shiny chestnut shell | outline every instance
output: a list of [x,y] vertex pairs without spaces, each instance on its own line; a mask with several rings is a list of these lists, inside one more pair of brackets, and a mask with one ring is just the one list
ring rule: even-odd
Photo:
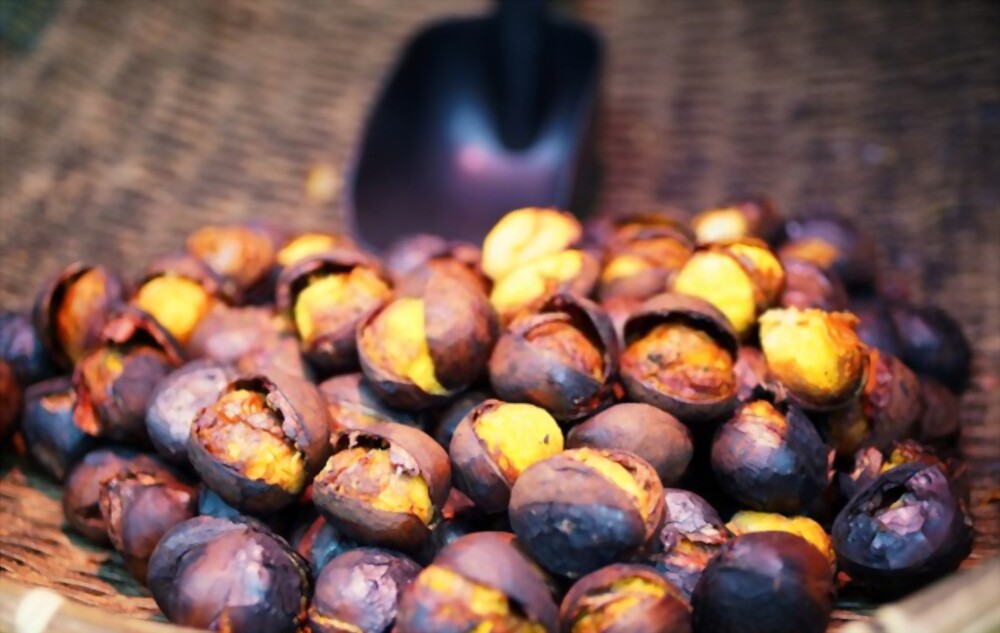
[[97,440],[83,431],[77,424],[73,414],[76,398],[71,380],[67,377],[49,379],[33,385],[26,390],[24,396],[25,403],[21,426],[26,446],[30,454],[46,472],[58,481],[62,481],[71,467],[85,455],[98,445]]
[[891,316],[901,341],[900,358],[917,374],[936,379],[957,392],[961,392],[968,387],[972,371],[972,350],[960,324],[944,310],[936,306],[908,306],[902,305],[892,308]]
[[414,426],[420,426],[420,418],[416,414],[391,407],[384,403],[368,385],[363,375],[359,372],[330,377],[317,386],[327,404],[331,425],[331,439],[342,430],[362,429],[378,423],[390,422]]
[[35,383],[55,375],[56,370],[50,357],[28,314],[17,312],[2,311],[0,315],[0,359],[11,366],[18,381],[25,388]]

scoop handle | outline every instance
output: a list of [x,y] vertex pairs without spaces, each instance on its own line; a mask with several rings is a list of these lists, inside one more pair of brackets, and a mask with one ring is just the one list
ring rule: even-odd
[[497,14],[500,60],[500,100],[499,117],[501,137],[505,145],[512,149],[519,149],[531,144],[537,125],[536,115],[538,104],[543,31],[545,15],[545,0],[499,0]]

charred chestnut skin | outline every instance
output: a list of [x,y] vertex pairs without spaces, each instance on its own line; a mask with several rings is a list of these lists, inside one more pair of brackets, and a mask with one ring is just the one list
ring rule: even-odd
[[692,596],[694,633],[823,633],[826,629],[832,609],[834,586],[829,563],[819,550],[800,537],[784,532],[758,532],[740,536],[726,544],[705,570]]
[[[501,593],[523,618],[538,625],[547,633],[555,633],[558,629],[558,609],[552,598],[543,573],[537,568],[519,547],[512,534],[500,532],[482,532],[462,537],[445,547],[423,573],[433,574],[437,569],[442,569],[465,580]],[[419,575],[403,593],[399,606],[396,627],[399,633],[463,633],[476,627],[479,622],[470,608],[457,596],[442,592],[424,584]]]
[[[938,466],[919,463],[899,465],[885,472],[874,482],[851,499],[835,520],[831,534],[840,568],[858,585],[879,596],[893,597],[910,592],[956,569],[971,550],[972,534],[971,520],[944,473]],[[897,512],[895,517],[885,517],[884,512]]]
[[[545,302],[537,313],[516,319],[498,341],[489,362],[490,377],[493,390],[500,399],[512,402],[527,402],[545,408],[558,420],[570,421],[589,415],[609,403],[613,395],[613,381],[617,374],[619,353],[617,337],[607,314],[596,304],[582,297],[569,294],[557,294]],[[557,355],[544,340],[551,337],[553,347],[559,345],[559,328],[571,328],[584,337],[600,355],[600,368],[591,366],[589,360],[561,350]]]
[[301,630],[306,620],[306,606],[312,590],[307,563],[282,539],[274,535],[261,524],[252,520],[240,521],[211,517],[196,517],[176,526],[166,533],[151,556],[148,569],[148,586],[156,602],[169,621],[180,625],[223,631],[244,631],[250,633],[294,633]]
[[850,310],[858,319],[856,330],[857,334],[866,345],[897,357],[901,355],[903,348],[903,343],[892,319],[891,311],[889,303],[881,297],[876,295],[852,297]]
[[924,411],[924,403],[921,397],[922,390],[919,379],[907,366],[896,357],[874,350],[869,351],[869,371],[865,387],[861,397],[861,409],[870,426],[870,435],[865,444],[885,448],[895,441],[912,436],[915,432]]
[[431,535],[431,526],[441,511],[448,497],[451,485],[451,470],[447,453],[429,436],[416,428],[392,423],[381,423],[362,430],[341,431],[333,442],[333,457],[342,451],[358,447],[380,450],[397,451],[400,456],[411,463],[426,484],[434,515],[428,524],[415,514],[375,508],[370,501],[337,491],[337,474],[331,470],[333,459],[313,482],[313,500],[321,514],[340,532],[358,543],[413,552],[420,551]]
[[920,441],[935,444],[945,444],[952,443],[958,435],[961,427],[961,417],[958,397],[943,384],[933,379],[924,378],[920,380],[921,386],[921,398],[923,405],[923,411],[918,426],[917,436]]
[[0,443],[11,434],[20,415],[24,399],[21,386],[17,380],[13,368],[4,361],[0,360]]
[[187,356],[194,359],[206,359],[234,367],[241,373],[268,373],[275,371],[307,379],[309,372],[301,356],[297,339],[285,320],[275,314],[271,308],[258,306],[242,307],[233,307],[217,304],[199,323],[186,347]]
[[744,344],[739,347],[737,358],[733,368],[737,379],[738,387],[738,398],[742,402],[751,398],[758,387],[766,385],[769,377],[766,360],[761,350],[757,347]]
[[[320,470],[329,454],[329,416],[323,400],[315,386],[299,378],[274,372],[270,376],[252,375],[242,376],[231,382],[223,391],[220,399],[229,393],[244,390],[265,395],[268,408],[277,413],[281,421],[280,430],[286,441],[301,456],[307,481]],[[301,490],[290,490],[280,485],[260,479],[252,479],[237,469],[227,466],[212,453],[220,447],[210,446],[212,439],[209,429],[216,423],[219,415],[211,406],[201,410],[191,425],[187,448],[190,464],[206,484],[226,502],[243,511],[256,514],[273,512],[294,502]]]
[[375,424],[388,422],[420,427],[420,418],[413,413],[388,406],[381,400],[369,386],[361,373],[357,372],[333,377],[321,382],[318,386],[320,392],[327,404],[331,424],[330,431],[332,439],[340,431],[363,429]]
[[341,533],[322,517],[316,515],[312,520],[303,523],[293,531],[289,540],[291,544],[295,549],[310,565],[315,575],[319,573],[326,565],[330,561],[339,556],[358,547],[356,543],[344,537]]
[[25,393],[25,404],[21,427],[28,451],[49,475],[62,482],[69,469],[85,455],[97,446],[97,441],[77,426],[73,414],[76,397],[71,381],[67,376],[41,382],[31,386]]
[[758,398],[742,405],[730,420],[720,427],[712,444],[711,463],[716,479],[727,493],[744,505],[755,510],[793,514],[802,513],[822,492],[830,482],[833,453],[820,437],[813,424],[797,406],[789,402],[776,401],[773,396],[762,392]]
[[[602,302],[617,298],[643,301],[668,290],[674,277],[694,250],[694,242],[686,228],[670,223],[646,225],[642,227],[626,225],[612,238],[604,255],[603,267],[597,293]],[[634,270],[620,270],[623,262]]]
[[151,441],[158,453],[171,462],[182,464],[187,462],[187,447],[191,425],[201,409],[214,403],[226,387],[235,377],[235,372],[229,367],[206,359],[188,363],[170,373],[158,385],[150,399],[146,414],[146,428]]
[[397,605],[401,594],[422,569],[419,565],[403,555],[378,548],[359,548],[336,557],[323,567],[316,580],[314,593],[309,611],[309,625],[311,633],[340,633],[353,630],[377,633],[388,633],[396,618]]
[[424,294],[428,279],[435,273],[442,273],[478,287],[486,294],[491,290],[491,283],[480,270],[481,253],[479,248],[472,244],[464,242],[449,242],[438,236],[425,234],[418,234],[399,241],[389,248],[385,255],[384,261],[398,295],[416,297]]
[[901,340],[900,359],[918,374],[938,380],[953,390],[960,393],[968,387],[972,369],[972,351],[959,323],[944,310],[935,306],[912,306],[900,305],[892,309],[891,316]]
[[166,470],[151,473],[124,471],[103,482],[100,489],[99,504],[111,544],[120,553],[129,572],[142,583],[146,582],[148,560],[157,544],[166,532],[176,525],[196,516],[198,505],[197,493],[193,487],[179,480]]
[[[533,464],[522,473],[512,488],[509,515],[511,525],[521,544],[534,560],[547,570],[559,575],[575,578],[627,557],[639,555],[656,540],[664,519],[663,489],[655,470],[639,457],[625,451],[589,449],[573,449]],[[589,450],[625,468],[647,496],[646,508],[640,507],[640,502],[588,464],[573,458],[574,454]]]
[[55,375],[56,369],[41,339],[35,329],[30,316],[26,313],[3,311],[0,315],[0,359],[11,366],[20,385],[24,388]]
[[[586,575],[575,583],[565,597],[560,607],[561,633],[573,633],[583,630],[602,633],[690,633],[691,619],[690,607],[670,582],[659,574],[645,566],[630,564],[613,564]],[[616,583],[638,582],[657,588],[663,595],[640,594],[640,600],[626,609],[608,616],[604,625],[597,628],[580,628],[576,625],[581,619],[599,614],[614,594]]]
[[688,601],[707,564],[729,538],[729,534],[715,509],[703,498],[691,491],[673,488],[664,489],[665,521],[659,535],[659,547],[645,562],[651,565],[677,588]]
[[447,450],[450,446],[455,430],[461,422],[473,409],[489,399],[494,398],[494,394],[488,390],[474,389],[465,392],[445,408],[437,414],[437,422],[433,430],[433,437],[439,444]]
[[785,286],[778,303],[781,307],[796,307],[802,309],[814,308],[829,311],[840,311],[848,309],[848,294],[841,281],[832,270],[825,269],[813,262],[784,256],[781,260],[786,276]]
[[850,290],[855,291],[869,289],[875,285],[877,269],[877,255],[875,241],[851,220],[832,214],[817,214],[813,216],[789,219],[784,226],[783,243],[779,250],[779,255],[811,260],[825,268],[832,268]]
[[693,455],[693,441],[690,431],[672,415],[648,404],[638,403],[620,403],[607,409],[573,427],[567,435],[567,448],[587,447],[630,451],[646,461],[655,469],[664,487],[676,484],[685,473]]

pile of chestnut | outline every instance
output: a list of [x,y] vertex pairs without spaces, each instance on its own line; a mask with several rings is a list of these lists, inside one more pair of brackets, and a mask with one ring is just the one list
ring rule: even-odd
[[877,277],[875,244],[852,223],[832,215],[782,221],[767,200],[746,200],[703,211],[689,224],[658,214],[603,218],[586,227],[569,213],[543,208],[516,209],[499,220],[480,246],[419,234],[376,256],[343,235],[313,232],[290,236],[260,224],[209,226],[190,234],[183,251],[160,259],[128,281],[102,265],[73,263],[39,293],[32,315],[6,312],[0,322],[0,421],[5,436],[20,426],[19,446],[64,487],[63,505],[68,526],[94,542],[110,544],[173,623],[231,632],[543,633],[812,632],[826,629],[837,592],[856,592],[877,601],[899,597],[957,568],[970,551],[973,530],[966,507],[962,464],[952,455],[959,428],[958,399],[970,380],[971,351],[957,324],[939,308],[910,304],[899,287]]

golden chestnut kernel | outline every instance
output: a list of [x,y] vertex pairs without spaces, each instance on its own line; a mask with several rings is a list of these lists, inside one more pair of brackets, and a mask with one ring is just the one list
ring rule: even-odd
[[494,285],[490,297],[491,303],[504,320],[508,320],[519,312],[571,282],[584,272],[586,255],[582,251],[574,250],[567,250],[546,255],[535,259],[513,270]]
[[361,341],[370,362],[402,379],[408,380],[428,394],[443,395],[448,391],[437,379],[426,336],[425,323],[424,300],[415,298],[400,298],[391,303],[375,317],[369,325],[362,330]]
[[745,214],[741,208],[733,206],[709,209],[698,214],[692,219],[691,224],[695,232],[698,243],[702,244],[735,240],[750,236],[750,227]]
[[626,467],[614,460],[604,455],[601,451],[588,448],[581,448],[564,452],[566,457],[584,464],[596,471],[604,478],[612,483],[625,492],[633,500],[643,519],[648,520],[652,506],[648,491],[637,481],[635,477]]
[[427,483],[415,465],[407,462],[407,456],[397,453],[390,448],[368,447],[359,446],[341,451],[334,455],[318,478],[330,483],[334,492],[340,495],[364,501],[374,509],[388,512],[414,515],[427,526],[433,518],[434,510]]
[[760,317],[760,342],[771,374],[797,399],[805,405],[822,408],[839,405],[854,396],[864,380],[867,360],[866,349],[854,329],[857,323],[856,317],[847,313],[830,313],[817,310],[801,310],[789,308],[770,310]]
[[277,263],[284,267],[290,266],[308,257],[337,248],[349,247],[353,245],[352,241],[345,236],[326,233],[308,232],[295,237],[279,250],[276,256]]
[[530,404],[512,403],[503,403],[474,420],[473,432],[483,444],[488,454],[507,480],[513,482],[528,466],[563,451],[563,434],[555,419],[544,409]]
[[764,243],[757,240],[745,240],[727,244],[721,247],[732,256],[741,262],[746,270],[751,271],[751,275],[758,293],[757,299],[759,307],[766,307],[776,303],[784,288],[785,282],[785,273],[784,268],[777,256]]
[[64,352],[74,364],[84,355],[92,336],[87,327],[93,322],[93,315],[104,310],[107,299],[107,290],[108,280],[106,271],[100,267],[95,267],[82,274],[67,286],[56,316],[56,330]]
[[293,316],[300,338],[308,346],[315,337],[336,329],[361,317],[391,298],[392,292],[376,271],[358,265],[345,273],[318,275],[296,296]]
[[746,270],[731,256],[722,252],[709,250],[696,252],[681,269],[674,280],[673,292],[701,298],[712,304],[725,315],[740,337],[745,336],[754,326],[757,316],[757,302],[754,282]]
[[237,225],[210,225],[202,228],[189,235],[187,242],[187,251],[202,261],[217,274],[226,279],[233,280],[242,289],[247,288],[259,280],[271,267],[274,261],[275,247],[270,237],[264,232],[247,226]]
[[804,516],[796,516],[790,517],[777,513],[743,510],[735,514],[725,526],[735,536],[756,532],[767,532],[774,531],[787,532],[801,537],[817,548],[830,562],[831,566],[836,566],[836,557],[830,536],[819,523],[812,519]]
[[664,579],[657,583],[651,578],[635,575],[622,577],[607,585],[594,590],[578,600],[576,616],[569,631],[571,633],[599,633],[612,630],[621,617],[633,610],[657,602],[672,592],[671,587]]
[[529,620],[517,609],[512,609],[507,596],[501,591],[470,579],[443,566],[432,564],[421,571],[415,580],[410,591],[417,595],[427,596],[429,605],[439,603],[442,608],[446,606],[452,611],[446,619],[451,622],[475,624],[474,631],[481,632],[494,631],[512,633],[545,633],[546,629],[542,624]]
[[512,211],[499,220],[486,236],[482,251],[482,268],[485,274],[493,280],[498,281],[512,271],[532,261],[565,250],[581,239],[582,227],[577,219],[568,213],[553,209],[529,207]]
[[140,287],[135,298],[135,305],[149,314],[169,332],[179,343],[186,344],[190,338],[195,328],[214,305],[213,297],[203,286],[194,280],[172,275],[163,275],[151,279]]

